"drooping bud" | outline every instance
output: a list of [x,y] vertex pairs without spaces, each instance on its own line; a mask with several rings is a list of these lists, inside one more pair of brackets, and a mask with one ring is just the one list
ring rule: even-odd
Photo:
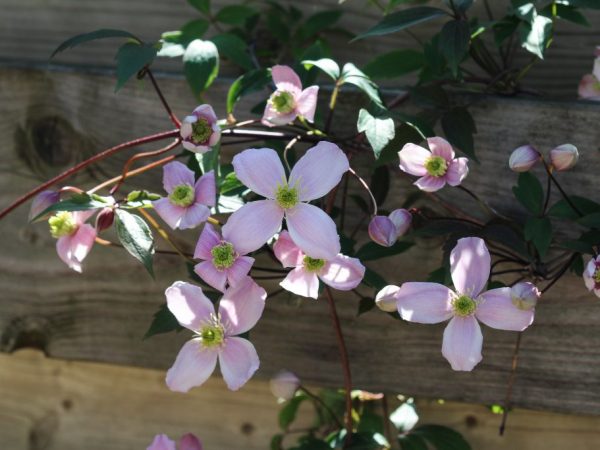
[[518,309],[525,310],[534,309],[541,294],[537,287],[533,283],[527,282],[520,282],[511,287],[511,296],[512,302]]
[[540,160],[541,156],[539,152],[535,148],[530,145],[525,145],[520,147],[519,147],[512,152],[509,159],[509,165],[510,169],[516,172],[527,172]]
[[198,438],[193,434],[189,433],[181,437],[179,444],[179,450],[203,450],[202,444]]
[[292,399],[300,385],[300,379],[293,373],[286,370],[282,370],[275,375],[270,381],[270,390],[275,397],[287,400]]
[[397,231],[396,226],[390,218],[386,216],[374,216],[370,222],[368,228],[368,232],[371,239],[378,244],[387,247],[393,246],[397,239]]
[[401,208],[393,211],[389,214],[389,218],[395,226],[396,230],[396,237],[399,237],[405,234],[409,229],[412,222],[412,214],[406,209]]
[[60,200],[60,194],[61,193],[49,190],[45,190],[36,196],[32,202],[29,214],[29,220],[36,218],[39,214],[46,210],[47,208],[56,203]]
[[114,221],[115,214],[113,208],[104,208],[97,214],[95,227],[97,232],[103,231],[111,227]]
[[375,301],[376,305],[382,310],[386,312],[393,312],[397,311],[397,300],[396,295],[400,289],[400,287],[393,285],[386,286],[377,293]]
[[564,144],[555,148],[550,151],[550,155],[551,163],[554,169],[558,171],[564,171],[570,169],[575,166],[578,160],[579,156],[578,150],[574,145],[570,144]]

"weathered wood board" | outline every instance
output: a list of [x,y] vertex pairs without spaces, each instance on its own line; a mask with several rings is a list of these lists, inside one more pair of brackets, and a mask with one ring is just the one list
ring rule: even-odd
[[[41,347],[51,356],[168,369],[183,341],[188,338],[185,332],[141,340],[154,312],[163,301],[163,290],[176,279],[186,279],[186,270],[178,259],[168,256],[156,257],[157,280],[152,281],[135,261],[108,248],[95,248],[87,260],[83,277],[67,269],[55,256],[54,245],[43,224],[25,226],[27,210],[25,206],[0,223],[0,268],[0,344],[5,352],[26,344]],[[46,177],[100,149],[125,140],[170,128],[152,91],[135,84],[113,96],[111,77],[8,69],[0,72],[0,124],[1,150],[0,204],[4,205]],[[356,319],[358,299],[352,294],[338,295],[338,306],[347,339],[356,387],[427,397],[483,403],[502,403],[516,334],[484,329],[484,360],[473,373],[453,373],[440,353],[443,325],[427,326],[398,322],[376,310]],[[539,307],[534,326],[524,334],[514,397],[516,406],[600,415],[600,302],[588,294],[579,278],[568,277],[549,293]],[[466,185],[483,194],[506,213],[520,213],[506,210],[515,176],[505,167],[510,150],[528,141],[544,149],[570,140],[581,148],[581,162],[570,176],[564,177],[568,189],[582,189],[599,201],[593,189],[597,179],[600,105],[557,103],[485,98],[473,104],[479,130],[475,142],[483,165],[473,165]],[[258,376],[266,377],[283,367],[293,370],[309,383],[339,387],[342,381],[335,340],[324,301],[298,301],[280,295],[270,299],[264,316],[251,335],[263,362]],[[403,257],[390,260],[381,273],[390,281],[421,280],[440,264],[438,249],[422,244]],[[194,107],[184,81],[162,80],[165,94],[180,115]],[[126,155],[73,179],[70,183],[90,187],[103,171],[118,170]],[[407,179],[397,176],[386,206],[397,207],[407,193]],[[206,99],[222,108],[224,91],[218,86]],[[189,232],[189,249],[198,232]]]

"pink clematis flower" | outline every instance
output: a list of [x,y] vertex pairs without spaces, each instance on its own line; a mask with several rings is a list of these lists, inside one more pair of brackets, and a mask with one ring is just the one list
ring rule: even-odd
[[181,325],[195,332],[195,337],[184,344],[173,365],[168,371],[166,377],[166,384],[173,391],[186,392],[193,387],[202,385],[214,371],[218,358],[223,378],[230,390],[237,390],[247,382],[259,367],[259,359],[253,344],[246,339],[235,336],[247,332],[255,325],[262,314],[267,294],[265,290],[259,286],[250,277],[226,290],[220,301],[217,314],[212,303],[203,293],[200,287],[185,282],[177,281],[165,291],[168,307]]
[[161,218],[173,229],[186,229],[193,228],[207,220],[210,215],[210,207],[215,206],[216,194],[214,171],[208,172],[195,181],[194,172],[179,162],[175,161],[163,166],[163,185],[169,196],[153,202],[153,206]]
[[302,90],[302,85],[298,76],[290,67],[281,65],[272,66],[272,78],[277,89],[269,98],[264,112],[262,123],[268,126],[283,125],[293,121],[296,117],[301,116],[313,123],[317,103],[317,99],[319,87],[315,85]]
[[584,75],[579,83],[578,92],[580,98],[595,101],[600,101],[600,46],[596,47],[595,54],[596,58],[594,64],[593,73]]
[[258,249],[278,231],[284,217],[291,237],[304,253],[314,258],[330,260],[336,257],[340,251],[340,243],[335,223],[323,210],[306,202],[325,196],[340,180],[349,167],[348,159],[341,149],[333,143],[321,141],[298,160],[287,180],[282,163],[274,150],[265,148],[245,150],[233,158],[233,165],[237,178],[249,188],[266,199],[248,203],[232,214],[223,228],[223,235],[233,236],[232,230],[244,230],[245,248],[248,252]]
[[586,266],[583,275],[584,282],[586,287],[589,291],[594,293],[598,297],[600,297],[600,256],[591,259]]
[[405,234],[409,229],[412,222],[412,215],[408,210],[400,208],[393,211],[387,216],[374,216],[370,222],[368,228],[368,233],[371,239],[376,243],[382,246],[389,247],[393,246],[399,237]]
[[213,109],[210,105],[204,104],[197,107],[190,116],[186,116],[181,124],[180,133],[183,147],[188,150],[197,153],[204,153],[210,151],[218,143],[221,133],[217,117]]
[[442,353],[455,371],[471,371],[482,359],[481,353],[483,338],[478,320],[493,328],[514,331],[524,331],[534,320],[534,309],[519,309],[513,302],[511,295],[511,288],[505,287],[483,291],[487,283],[490,271],[490,254],[483,240],[479,238],[472,237],[459,239],[450,256],[451,275],[456,292],[441,284],[426,282],[406,282],[399,289],[392,286],[385,287],[379,301],[384,301],[392,295],[396,300],[398,312],[405,321],[430,324],[437,323],[450,319],[443,336]]
[[348,291],[355,288],[360,283],[364,276],[365,268],[357,258],[353,258],[340,254],[329,260],[315,258],[305,255],[292,239],[288,232],[284,230],[280,234],[273,247],[275,255],[285,267],[294,267],[280,284],[285,289],[295,294],[317,299],[319,289],[319,279],[335,289]]
[[[194,271],[208,284],[221,292],[225,291],[226,284],[233,285],[245,279],[253,264],[255,259],[245,255],[249,252],[243,229],[239,229],[234,226],[226,228],[222,238],[208,222],[204,227],[196,246],[194,258],[204,260],[195,266]],[[244,224],[238,223],[238,227]]]
[[80,273],[82,272],[82,262],[91,250],[96,237],[96,229],[89,224],[85,223],[96,211],[77,211],[73,212],[61,211],[50,217],[48,221],[50,228],[51,235],[57,239],[56,248],[59,257],[66,263],[68,267]]
[[[167,435],[163,434],[158,434],[160,435],[156,435],[152,443],[147,448],[147,450],[177,450],[175,442],[173,440],[169,439]],[[179,444],[179,450],[203,450],[203,446],[199,440],[194,434],[189,433],[181,437]]]
[[455,158],[455,153],[450,144],[444,139],[440,137],[427,138],[429,150],[411,143],[406,144],[399,153],[401,170],[412,175],[421,177],[414,184],[420,189],[427,192],[434,192],[442,188],[447,183],[452,186],[460,185],[468,173],[468,159],[464,157]]

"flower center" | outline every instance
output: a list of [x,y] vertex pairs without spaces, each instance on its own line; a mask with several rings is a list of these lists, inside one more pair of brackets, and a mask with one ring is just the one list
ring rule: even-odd
[[473,314],[477,307],[477,303],[471,298],[465,295],[461,295],[453,300],[452,303],[453,308],[456,315],[463,317]]
[[297,205],[299,201],[299,196],[298,191],[296,188],[286,185],[278,186],[275,195],[275,199],[280,207],[286,209],[292,208]]
[[304,267],[309,271],[311,272],[315,272],[321,269],[325,264],[325,260],[323,259],[312,258],[308,256],[305,256],[303,260]]
[[201,339],[203,346],[208,347],[213,347],[221,345],[223,343],[225,336],[225,332],[223,326],[217,321],[216,323],[204,326],[198,333]]
[[78,226],[73,217],[73,213],[64,211],[58,213],[51,217],[50,217],[48,221],[51,235],[55,238],[59,238],[65,236],[73,234],[76,230]]
[[175,187],[169,196],[169,199],[172,204],[183,207],[187,207],[194,203],[195,196],[195,192],[193,187],[187,184],[183,184]]
[[293,111],[295,107],[295,103],[293,95],[289,92],[285,91],[277,91],[271,96],[270,101],[272,106],[278,113],[287,114]]
[[425,168],[429,175],[436,177],[440,177],[445,175],[448,166],[447,162],[443,157],[439,156],[432,156],[426,160],[424,164]]
[[227,269],[231,267],[235,261],[237,256],[235,252],[234,248],[232,244],[228,242],[223,242],[211,248],[211,254],[213,258],[213,264],[216,268],[220,270]]
[[594,273],[593,278],[596,284],[600,284],[600,267],[597,267]]
[[203,118],[198,118],[198,120],[192,124],[192,131],[191,138],[193,142],[200,144],[205,143],[210,137],[212,133],[212,128],[207,119]]

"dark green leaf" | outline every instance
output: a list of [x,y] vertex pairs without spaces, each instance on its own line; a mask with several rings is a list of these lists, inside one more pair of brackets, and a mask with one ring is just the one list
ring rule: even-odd
[[209,14],[210,12],[210,0],[188,0],[188,3],[204,14]]
[[448,95],[442,87],[437,85],[433,85],[429,86],[419,86],[410,90],[411,98],[417,103],[427,108],[432,107],[439,109],[445,109],[449,107],[450,103]]
[[366,266],[365,274],[363,279],[363,283],[367,284],[369,286],[379,290],[388,285],[389,283],[380,275],[367,267]]
[[231,61],[237,64],[245,70],[251,70],[255,67],[247,50],[247,44],[239,37],[231,33],[225,33],[211,37],[210,39],[216,46],[220,55],[225,57]]
[[166,304],[161,305],[158,311],[154,314],[152,322],[142,339],[146,339],[155,335],[175,331],[179,331],[183,329],[175,317],[170,311]]
[[221,181],[219,188],[220,195],[238,195],[246,189],[239,179],[237,178],[236,173],[232,171],[225,176]]
[[521,231],[515,226],[511,224],[503,222],[495,222],[493,221],[486,224],[480,233],[481,237],[494,242],[504,247],[509,248],[515,251],[526,259],[530,258],[529,257],[528,249]]
[[299,445],[291,448],[288,450],[331,450],[331,447],[324,441],[316,438],[312,436],[305,436],[299,440]]
[[471,158],[477,161],[474,148],[474,140],[473,136],[476,132],[476,128],[475,123],[470,113],[465,107],[460,106],[452,109],[443,115],[441,120],[442,128],[449,142]]
[[471,447],[461,434],[450,428],[439,425],[422,425],[412,430],[411,434],[424,438],[438,450],[471,450]]
[[429,450],[426,442],[423,438],[418,435],[412,434],[408,434],[404,435],[400,435],[399,438],[398,437],[401,450]]
[[371,297],[362,297],[359,302],[357,316],[359,316],[371,310],[376,306],[375,299]]
[[334,80],[334,81],[338,79],[340,75],[340,70],[339,66],[336,62],[331,59],[327,58],[323,58],[318,60],[307,60],[301,61],[307,71],[314,66],[318,68]]
[[284,434],[277,434],[272,437],[270,444],[270,450],[281,450],[284,438]]
[[591,228],[599,228],[600,230],[600,212],[596,212],[594,213],[588,214],[578,219],[577,222],[586,227]]
[[152,261],[152,257],[154,253],[154,239],[151,230],[143,219],[136,215],[131,214],[118,208],[116,211],[116,229],[119,240],[126,250],[139,261],[143,264],[152,277],[154,277]]
[[117,83],[115,89],[117,91],[127,82],[129,78],[136,74],[145,67],[150,65],[157,54],[158,49],[155,45],[147,44],[140,44],[129,42],[121,46],[118,51],[116,56],[117,64]]
[[[567,5],[555,4],[556,12],[557,16],[562,19],[581,25],[588,26],[590,25],[588,21],[582,13],[574,7]],[[550,4],[540,12],[540,14],[550,18],[552,18],[553,10],[553,6],[554,5]]]
[[580,277],[583,275],[584,269],[584,261],[582,255],[579,254],[575,256],[573,261],[569,269],[578,276]]
[[543,59],[545,50],[549,44],[550,39],[552,35],[553,24],[552,20],[545,16],[537,15],[530,24],[522,21],[518,28],[522,47],[528,51]]
[[373,115],[365,109],[360,109],[357,125],[358,132],[364,132],[366,137],[372,148],[374,153],[375,159],[378,159],[382,151],[395,136],[395,131],[394,122],[392,118],[384,112],[379,115]]
[[423,139],[419,132],[415,128],[405,123],[397,127],[395,131],[395,136],[380,153],[379,158],[376,163],[378,166],[392,162],[398,162],[399,158],[398,153],[406,143],[420,143]]
[[363,70],[365,74],[374,79],[379,78],[383,79],[396,78],[417,70],[423,66],[424,62],[424,57],[423,53],[415,50],[397,50],[377,56],[366,65]]
[[470,29],[469,25],[466,21],[454,20],[453,21],[447,22],[442,29],[440,38],[441,52],[445,57],[454,76],[457,76],[458,72],[458,66],[462,61],[466,54],[469,46],[470,36]]
[[354,40],[362,39],[367,37],[384,35],[397,32],[407,28],[448,14],[447,12],[441,9],[427,6],[421,6],[413,8],[406,9],[392,13],[386,16],[376,25],[364,33],[357,36]]
[[516,31],[518,27],[521,22],[517,17],[513,16],[507,16],[493,25],[493,29],[495,41],[496,45],[499,46]]
[[299,408],[302,402],[308,399],[307,395],[300,394],[287,401],[281,410],[279,414],[279,425],[281,429],[286,430],[289,426],[295,419]]
[[231,25],[242,26],[246,23],[247,20],[258,14],[257,10],[251,7],[244,5],[239,4],[237,5],[232,5],[224,6],[216,15],[214,20]]
[[544,197],[544,191],[542,186],[537,177],[529,172],[524,172],[519,174],[518,180],[518,184],[512,188],[514,194],[521,204],[534,215],[539,215],[542,211],[542,204]]
[[542,258],[545,256],[550,246],[552,239],[552,226],[550,220],[545,217],[541,218],[537,217],[531,217],[527,219],[524,229],[524,235],[527,240],[533,243]]
[[75,194],[69,198],[53,204],[48,207],[36,216],[31,219],[32,223],[52,213],[65,211],[66,212],[81,211],[97,209],[105,207],[109,205],[108,201],[103,201],[102,197],[96,196],[91,196],[85,193],[80,194]]
[[[565,199],[559,199],[548,211],[548,215],[555,217],[574,220],[579,218],[579,214],[573,210],[573,209]],[[600,204],[584,197],[576,196],[569,196],[569,199],[582,214],[586,215],[591,214],[596,212],[600,212]]]
[[363,245],[357,252],[355,256],[362,261],[367,261],[379,259],[399,254],[405,252],[415,244],[409,242],[399,241],[390,247],[383,247],[373,242],[369,242]]
[[218,74],[219,68],[219,55],[216,45],[210,41],[205,41],[198,39],[194,39],[188,46],[183,56],[184,68],[184,72],[189,85],[196,96],[198,96],[210,86]]
[[390,169],[386,166],[378,166],[374,171],[372,175],[370,180],[369,187],[376,201],[377,205],[382,205],[385,201],[389,192],[390,182]]
[[257,91],[263,88],[269,83],[271,78],[268,71],[265,69],[260,69],[251,71],[241,76],[234,81],[230,87],[227,97],[227,113],[229,114],[233,113],[235,105],[243,96],[249,93]]
[[445,0],[446,5],[451,8],[456,8],[460,11],[464,12],[469,9],[472,5],[474,0]]
[[65,50],[93,40],[108,38],[115,38],[119,37],[132,39],[140,43],[142,42],[134,35],[126,31],[113,29],[101,29],[88,33],[86,33],[75,36],[65,41],[56,48],[51,56],[52,59],[56,54]]
[[378,433],[384,435],[384,424],[383,417],[378,414],[374,413],[371,409],[365,409],[363,413],[360,417],[360,421],[357,428],[357,433],[367,433],[374,434]]
[[354,85],[370,97],[369,98],[378,106],[381,107],[383,106],[376,84],[371,81],[369,77],[365,74],[352,63],[346,63],[343,67],[341,75],[341,84],[346,83]]
[[586,254],[593,254],[593,250],[592,245],[586,242],[579,240],[569,240],[558,243],[558,247],[567,249]]
[[298,30],[297,34],[299,39],[304,40],[308,39],[334,25],[342,15],[343,11],[337,9],[335,10],[321,11],[307,18],[303,25]]

